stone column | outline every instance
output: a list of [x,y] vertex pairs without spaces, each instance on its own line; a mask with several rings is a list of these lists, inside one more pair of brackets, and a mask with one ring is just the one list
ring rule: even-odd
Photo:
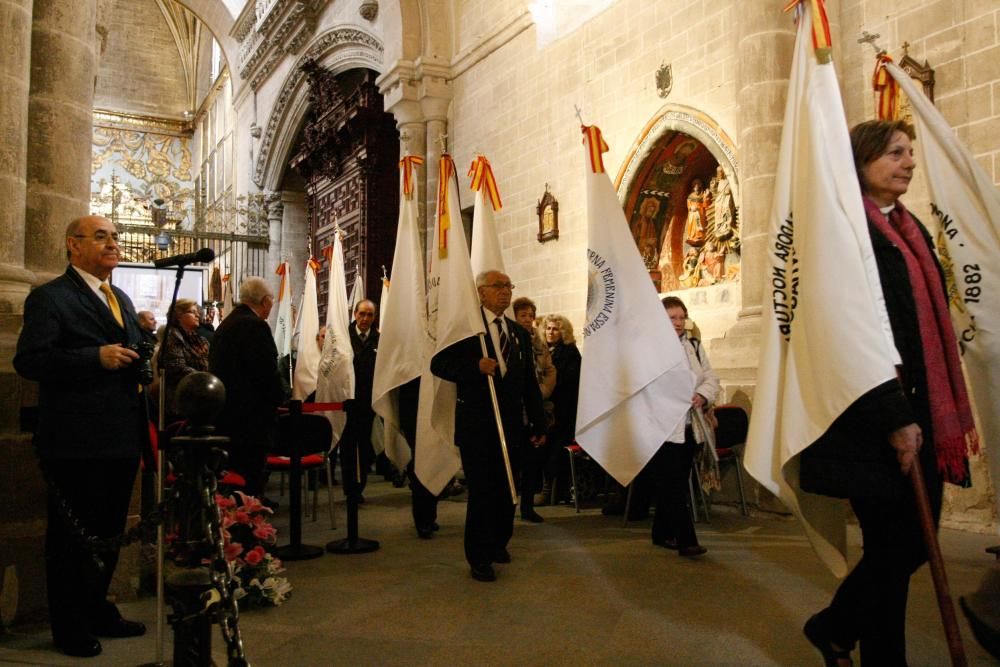
[[63,233],[66,225],[74,218],[88,214],[89,208],[93,95],[97,71],[96,0],[34,0],[33,7],[31,46],[31,74],[28,107],[28,144],[32,148],[27,157],[27,173],[25,266],[36,273],[40,282],[61,272],[66,263]]
[[759,348],[764,276],[767,260],[766,246],[768,226],[794,40],[794,26],[788,15],[781,12],[760,11],[756,2],[734,3],[734,23],[737,27],[738,148],[743,171],[741,178],[742,205],[741,210],[742,256],[741,283],[742,308],[737,324],[727,332],[725,338],[714,342],[711,349],[713,366],[721,369],[728,400],[732,400],[735,391],[752,386],[755,379]]
[[289,261],[290,267],[290,276],[293,304],[297,305],[302,294],[305,265],[309,255],[308,240],[309,223],[305,192],[283,191],[280,193],[282,205],[282,218],[280,228],[280,259]]
[[[24,228],[30,70],[32,9],[32,0],[0,0],[0,25],[8,26],[5,35],[7,46],[0,55],[0,78],[3,82],[4,93],[0,97],[0,123],[5,129],[3,141],[0,145],[0,201],[5,202],[0,209],[0,233],[4,240],[0,247],[0,313],[19,315],[34,275],[24,269]],[[3,322],[0,326],[0,334],[14,334],[20,322]],[[12,356],[12,350],[5,340],[0,343],[0,354],[6,365]],[[0,428],[10,425],[6,409],[0,421]]]
[[[280,192],[266,192],[264,197],[267,213],[269,239],[267,267],[265,269],[265,277],[277,297],[277,292],[280,286],[280,277],[275,272],[282,260],[281,249],[282,219],[284,206],[282,201]],[[277,316],[275,311],[273,319]]]

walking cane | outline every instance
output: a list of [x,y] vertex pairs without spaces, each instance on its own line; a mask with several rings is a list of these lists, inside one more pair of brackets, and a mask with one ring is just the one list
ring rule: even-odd
[[929,500],[923,478],[922,469],[918,457],[914,457],[910,473],[911,480],[929,562],[938,605],[944,628],[953,667],[965,667],[967,663],[961,636],[957,622],[954,605],[950,592],[934,524]]
[[[487,377],[493,410],[499,436],[502,454],[509,484],[512,501],[513,504],[517,505],[517,497],[515,485],[512,473],[504,429],[502,423],[493,376],[489,374]],[[488,359],[488,354],[485,342],[485,334],[480,332],[479,336],[483,357]]]

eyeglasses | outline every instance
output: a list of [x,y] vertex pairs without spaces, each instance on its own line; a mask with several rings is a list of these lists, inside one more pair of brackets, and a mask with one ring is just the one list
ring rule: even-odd
[[115,244],[119,244],[119,232],[114,232],[110,233],[104,230],[98,230],[92,235],[74,235],[73,238],[86,239],[90,239],[99,244],[106,244],[110,238]]
[[515,287],[515,285],[509,282],[498,282],[484,285],[484,287],[487,287],[499,290],[513,290]]

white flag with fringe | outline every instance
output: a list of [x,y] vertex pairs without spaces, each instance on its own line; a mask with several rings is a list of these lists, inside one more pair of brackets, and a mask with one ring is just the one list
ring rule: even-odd
[[[891,61],[885,66],[909,99],[918,134],[917,153],[931,193],[932,211],[941,228],[936,241],[942,265],[948,278],[953,323],[962,352],[966,379],[972,394],[983,446],[989,450],[985,454],[994,488],[1000,488],[1000,263],[1000,193],[980,164],[959,140],[944,118],[907,74]],[[1000,512],[1000,493],[994,493],[994,499]]]

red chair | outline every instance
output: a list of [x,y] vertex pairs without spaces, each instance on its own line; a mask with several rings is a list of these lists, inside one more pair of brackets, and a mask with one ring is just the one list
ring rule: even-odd
[[[328,419],[320,414],[302,414],[301,419],[299,448],[301,470],[306,473],[313,483],[313,520],[317,520],[318,498],[318,487],[317,472],[324,467],[327,473],[328,505],[332,529],[337,529],[334,503],[334,491],[331,483],[333,472],[329,456],[329,450],[332,443],[332,428]],[[267,458],[267,467],[269,471],[280,472],[282,476],[281,495],[284,495],[283,474],[291,469],[291,417],[287,414],[280,414],[278,420],[278,436],[275,450]],[[302,490],[307,491],[309,485],[304,485]]]
[[744,516],[748,516],[742,472],[743,466],[742,458],[749,426],[749,419],[747,413],[742,407],[735,405],[716,405],[713,411],[718,422],[715,432],[716,438],[716,450],[718,457],[720,469],[725,465],[734,465],[736,469],[737,479],[742,512]]

